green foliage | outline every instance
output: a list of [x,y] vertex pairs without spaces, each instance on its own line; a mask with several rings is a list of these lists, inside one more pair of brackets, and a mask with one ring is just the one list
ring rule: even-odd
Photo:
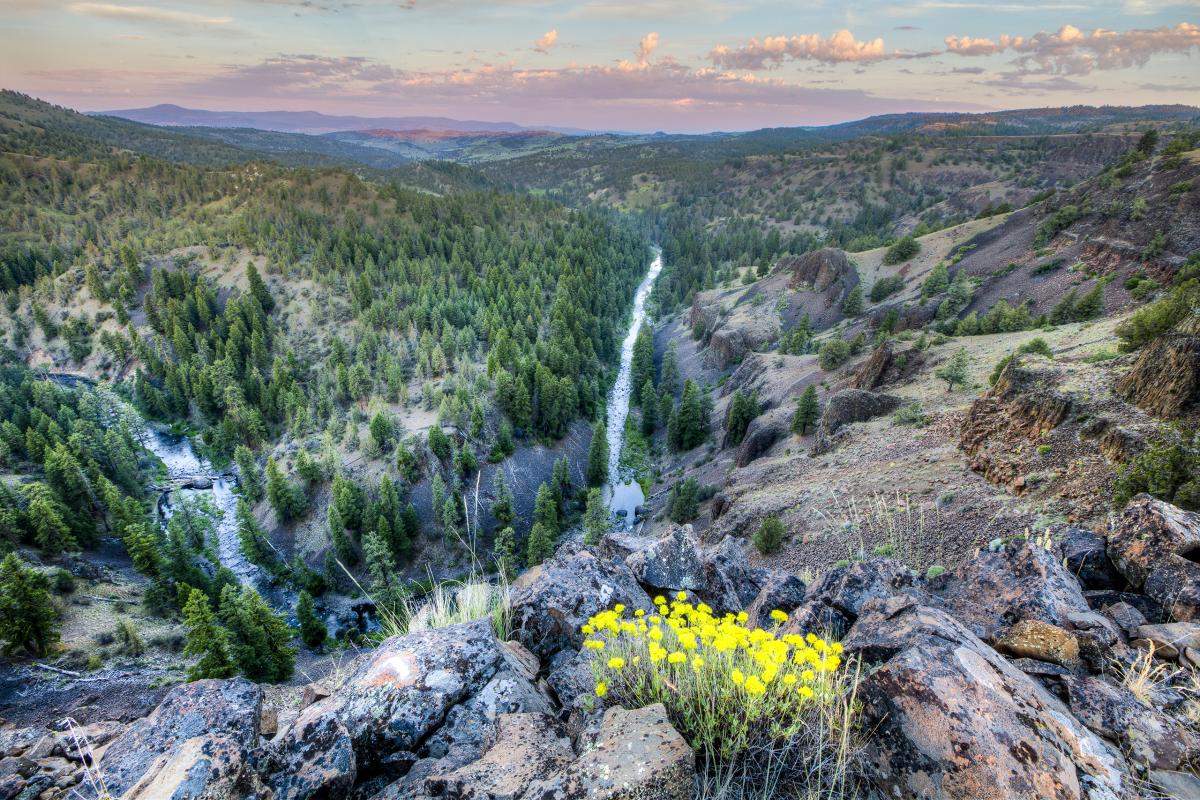
[[675,484],[671,490],[668,505],[668,515],[671,520],[679,524],[694,520],[698,514],[701,491],[699,483],[692,477]]
[[781,548],[785,533],[785,529],[781,521],[773,515],[765,518],[753,536],[753,544],[759,552],[765,555],[775,554]]
[[732,445],[740,444],[751,422],[762,412],[756,394],[747,395],[739,389],[734,392],[728,408],[726,421],[727,441]]
[[865,306],[862,289],[860,285],[856,285],[851,290],[843,302],[842,307],[843,313],[848,317],[858,317],[863,311]]
[[609,449],[606,426],[603,420],[598,420],[593,427],[591,440],[588,451],[586,477],[589,486],[602,486],[608,479]]
[[491,509],[493,516],[501,528],[510,526],[514,519],[513,497],[507,483],[503,469],[497,469],[493,481],[493,493],[494,497]]
[[189,680],[232,677],[237,670],[230,651],[228,632],[218,624],[207,595],[199,589],[191,589],[183,608],[184,624],[187,632],[184,656],[198,657],[198,661],[189,668],[187,674]]
[[306,645],[312,648],[319,648],[324,642],[327,635],[326,625],[316,616],[313,596],[308,591],[302,591],[299,596],[296,612],[302,640]]
[[1200,439],[1195,432],[1172,431],[1153,443],[1119,469],[1113,489],[1114,504],[1119,510],[1136,494],[1146,493],[1191,511],[1200,511]]
[[1040,224],[1036,230],[1033,245],[1036,249],[1043,247],[1057,235],[1083,216],[1083,212],[1077,205],[1069,204],[1063,206],[1055,211]]
[[902,263],[911,259],[919,253],[921,247],[919,242],[911,236],[907,236],[898,240],[888,248],[883,257],[883,263],[889,265],[894,265]]
[[823,371],[833,371],[847,362],[852,355],[850,344],[842,339],[834,338],[824,343],[818,353],[818,364]]
[[1171,329],[1188,316],[1200,301],[1200,281],[1193,279],[1187,279],[1178,284],[1164,297],[1137,310],[1125,321],[1118,325],[1115,332],[1122,339],[1121,350],[1127,352],[1134,350],[1157,338]]
[[797,407],[794,413],[791,424],[791,431],[802,436],[806,435],[814,429],[820,417],[820,409],[815,386],[810,383],[797,400]]
[[960,348],[945,365],[935,370],[935,376],[947,383],[947,392],[953,391],[956,385],[965,385],[969,376],[968,368],[969,364],[966,348]]
[[692,449],[707,439],[709,432],[709,419],[705,412],[705,407],[699,388],[691,379],[685,381],[682,395],[677,412],[671,418],[668,424],[668,442],[674,450],[684,452]]
[[610,528],[610,516],[609,511],[604,501],[602,489],[594,488],[589,490],[584,517],[584,544],[591,546],[597,545]]
[[916,401],[902,406],[893,414],[893,422],[896,424],[917,427],[922,427],[928,422],[927,418],[921,407],[919,402]]
[[516,553],[516,534],[511,526],[506,526],[497,531],[493,544],[493,557],[498,569],[507,581],[516,576],[516,569],[519,565]]
[[288,645],[291,633],[284,619],[273,612],[258,593],[248,586],[242,586],[240,590],[231,585],[226,585],[221,592],[219,618],[229,632],[230,651],[241,672],[248,678],[257,682],[283,682],[290,678],[294,669],[295,651]]
[[676,342],[673,338],[668,344],[662,359],[659,390],[672,396],[680,391],[680,374],[678,364],[677,347]]
[[902,290],[905,284],[903,276],[896,275],[879,279],[873,284],[870,294],[870,298],[873,303],[878,303]]
[[922,297],[932,297],[945,291],[949,288],[950,282],[948,269],[944,262],[939,261],[930,272],[922,284]]
[[653,435],[658,425],[658,396],[652,381],[648,380],[643,384],[640,394],[641,417],[640,428],[643,435],[649,437]]
[[238,445],[234,452],[234,457],[239,473],[239,487],[242,495],[251,503],[255,503],[263,497],[262,475],[252,451],[244,445]]
[[526,564],[530,567],[537,566],[553,555],[555,535],[547,525],[540,523],[534,523],[527,539],[526,558]]
[[35,656],[46,655],[58,640],[58,613],[52,601],[45,576],[26,564],[15,553],[9,553],[0,564],[0,640],[8,656],[23,650]]
[[641,398],[636,390],[648,381],[653,382],[655,377],[653,337],[648,326],[644,325],[640,328],[634,344],[631,364],[630,385],[633,390],[630,401],[632,405],[639,405]]
[[268,458],[266,472],[266,497],[282,522],[287,522],[302,516],[307,510],[307,498],[302,487],[290,483],[284,476],[273,456]]

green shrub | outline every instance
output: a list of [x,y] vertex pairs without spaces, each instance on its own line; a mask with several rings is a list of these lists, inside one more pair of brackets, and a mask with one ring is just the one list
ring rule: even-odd
[[1191,511],[1200,511],[1200,440],[1194,432],[1176,431],[1153,443],[1119,470],[1113,489],[1114,504],[1121,509],[1134,495],[1146,493]]
[[784,525],[776,516],[772,515],[763,520],[753,537],[753,543],[760,553],[767,555],[775,553],[781,548],[785,533]]
[[1081,209],[1076,205],[1068,204],[1055,211],[1037,227],[1033,244],[1035,248],[1039,248],[1047,244],[1059,233],[1083,216]]
[[53,573],[53,587],[55,592],[59,594],[68,594],[74,592],[76,588],[76,581],[74,576],[68,570],[61,568],[56,568]]
[[700,486],[694,478],[689,478],[675,484],[671,491],[668,508],[668,515],[672,521],[681,524],[693,520],[697,517],[700,498]]
[[920,243],[912,236],[907,236],[900,239],[888,248],[883,258],[883,263],[889,265],[894,265],[902,263],[911,259],[917,255],[920,251],[921,247]]
[[25,563],[15,553],[9,553],[0,564],[0,639],[5,653],[14,654],[22,649],[36,656],[45,655],[58,640],[58,614],[47,588],[47,577]]
[[903,289],[905,284],[904,280],[900,275],[882,278],[875,282],[870,293],[870,298],[872,302],[877,303],[895,294]]
[[821,347],[818,354],[818,362],[821,369],[825,371],[831,371],[845,364],[851,356],[851,348],[849,343],[841,339],[834,338],[824,343]]
[[930,566],[926,572],[926,579],[931,580],[945,573],[945,566],[935,564]]
[[925,425],[927,420],[919,402],[915,401],[899,408],[893,415],[893,421],[895,424],[906,425],[917,427],[921,427]]
[[1166,296],[1137,310],[1124,322],[1117,327],[1115,332],[1122,339],[1121,350],[1127,352],[1137,349],[1171,329],[1188,315],[1200,300],[1200,281],[1188,279],[1172,289]]

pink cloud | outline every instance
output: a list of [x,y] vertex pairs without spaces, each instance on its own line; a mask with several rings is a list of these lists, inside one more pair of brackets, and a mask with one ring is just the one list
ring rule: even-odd
[[542,53],[547,53],[552,46],[557,42],[558,36],[556,28],[548,31],[542,36],[535,41],[533,50]]
[[730,68],[759,70],[780,65],[785,60],[811,60],[826,63],[861,62],[879,61],[890,57],[885,53],[883,39],[878,37],[869,41],[858,41],[850,31],[842,29],[826,39],[817,34],[766,37],[760,40],[753,37],[747,45],[736,48],[720,45],[710,51],[710,58],[715,65]]
[[1088,33],[1073,25],[1065,25],[1055,32],[1040,32],[1028,37],[1003,35],[997,41],[950,36],[945,41],[948,52],[966,56],[988,55],[1008,51],[1018,54],[1017,63],[1022,70],[1046,74],[1081,75],[1097,70],[1111,70],[1144,66],[1154,55],[1167,52],[1190,53],[1192,49],[1200,47],[1200,26],[1185,21],[1173,27],[1167,26],[1151,29],[1137,29],[1121,32],[1097,28]]

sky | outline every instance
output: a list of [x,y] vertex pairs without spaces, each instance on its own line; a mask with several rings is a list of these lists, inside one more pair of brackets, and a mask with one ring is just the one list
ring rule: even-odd
[[838,2],[807,0],[155,0],[0,0],[0,85],[87,112],[167,103],[212,110],[306,110],[370,116],[429,115],[599,130],[696,132],[826,124],[900,111],[972,111],[1070,105],[1135,105],[1169,103],[1200,105],[1200,0],[1109,0]]

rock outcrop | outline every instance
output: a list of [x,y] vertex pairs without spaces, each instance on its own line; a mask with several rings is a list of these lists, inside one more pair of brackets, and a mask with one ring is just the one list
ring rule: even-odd
[[1109,538],[1108,553],[1112,562],[1133,588],[1139,589],[1163,607],[1173,619],[1185,621],[1200,620],[1200,514],[1188,512],[1142,494],[1131,501],[1119,519],[1115,521]]
[[895,411],[902,401],[897,397],[858,389],[844,389],[835,393],[826,400],[811,451],[815,455],[831,452],[836,446],[836,435],[844,426],[857,422],[862,422]]
[[1117,391],[1128,400],[1154,415],[1166,418],[1178,418],[1194,408],[1200,396],[1200,316],[1190,316],[1174,328],[1143,347],[1129,372],[1116,383]]

